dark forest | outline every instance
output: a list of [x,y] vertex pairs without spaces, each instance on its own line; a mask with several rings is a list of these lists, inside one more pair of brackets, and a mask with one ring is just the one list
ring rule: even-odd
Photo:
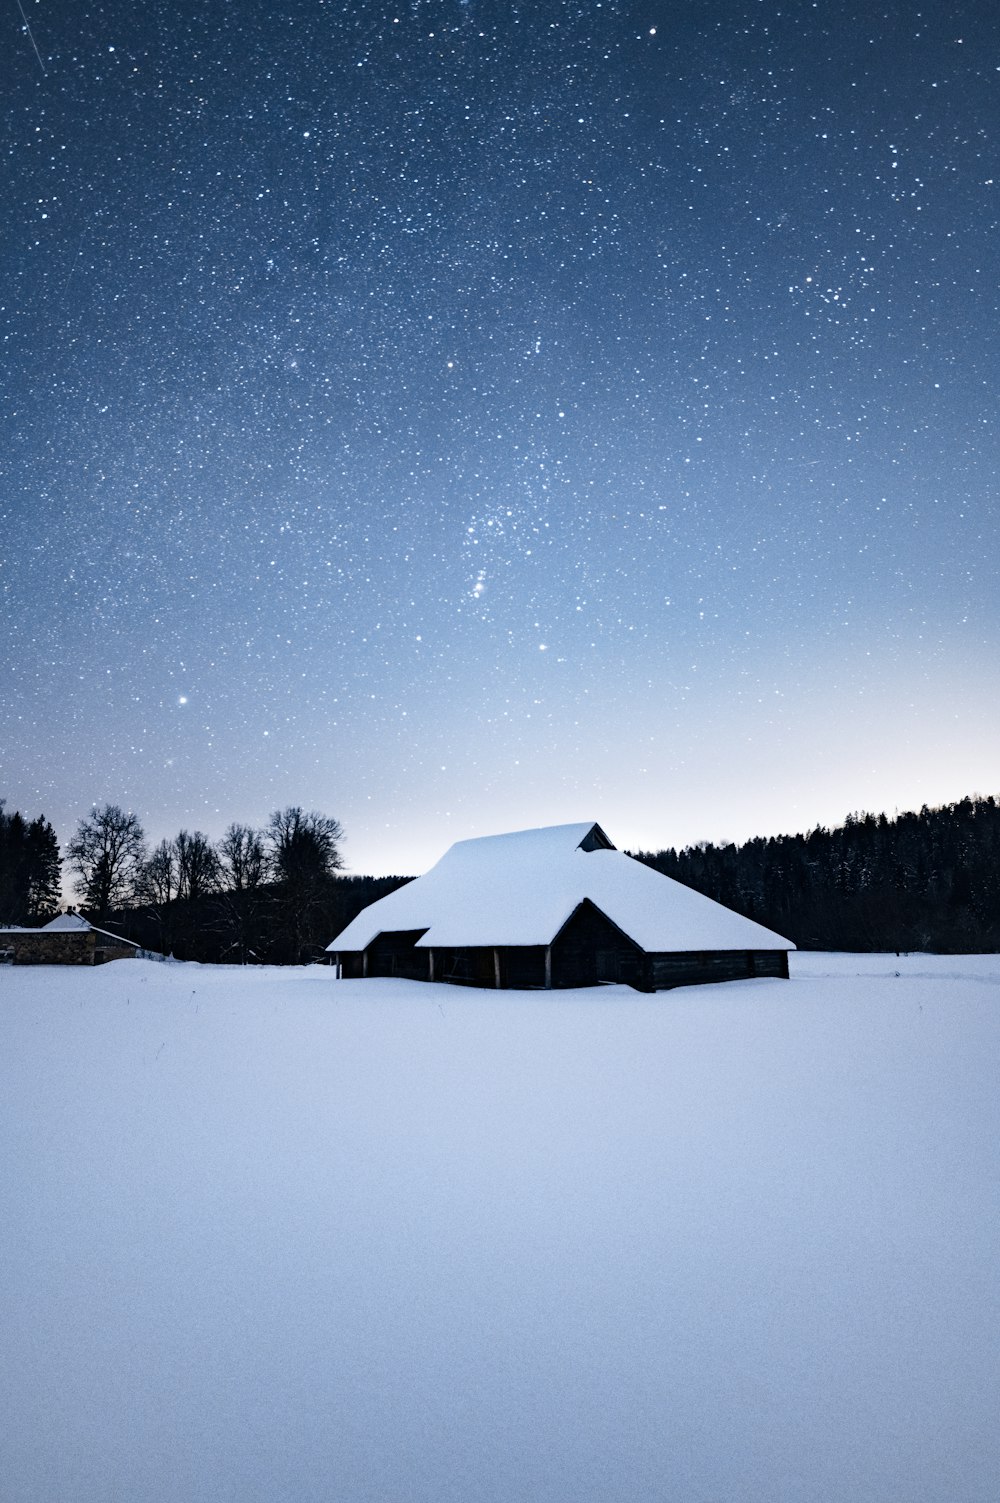
[[995,797],[972,796],[954,804],[896,815],[853,814],[838,829],[817,828],[807,834],[755,839],[741,846],[702,844],[679,851],[635,852],[637,859],[782,934],[803,949],[853,951],[995,952],[1000,946],[1000,805]]

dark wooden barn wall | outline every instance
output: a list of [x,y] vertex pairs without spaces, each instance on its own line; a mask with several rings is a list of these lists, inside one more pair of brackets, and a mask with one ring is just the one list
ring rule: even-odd
[[[550,985],[554,988],[571,988],[618,982],[648,992],[689,985],[758,977],[788,977],[788,959],[785,951],[699,951],[645,954],[591,903],[581,904],[551,945]],[[426,930],[382,933],[365,952],[344,952],[337,956],[345,979],[376,976],[440,981],[480,988],[540,989],[546,986],[546,950],[544,946],[417,949],[416,942]]]
[[552,944],[552,986],[557,987],[577,987],[595,985],[601,982],[620,982],[645,989],[642,969],[643,951],[629,939],[593,904],[585,900],[574,912]]
[[366,972],[367,976],[398,977],[420,980],[429,980],[429,958],[427,950],[415,949],[416,941],[426,932],[425,928],[411,931],[399,931],[380,934],[368,948]]
[[758,977],[788,978],[788,960],[786,951],[711,951],[707,952],[680,952],[665,954],[651,954],[646,957],[646,972],[650,989],[659,990],[680,986]]
[[360,952],[342,952],[335,957],[340,963],[344,979],[359,979],[364,976],[395,976],[421,980],[431,980],[431,955],[433,959],[433,980],[461,985],[496,988],[498,967],[500,988],[540,988],[545,986],[545,946],[508,947],[497,950],[491,947],[416,949],[415,942],[426,930],[382,934],[369,947],[365,955]]
[[498,981],[501,988],[528,989],[545,986],[545,949],[541,946],[520,946],[516,947],[500,947],[434,948],[434,979],[456,984],[496,988]]

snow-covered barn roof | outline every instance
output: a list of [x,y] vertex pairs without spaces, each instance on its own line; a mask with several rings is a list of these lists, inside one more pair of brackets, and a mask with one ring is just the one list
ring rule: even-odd
[[794,949],[792,942],[615,849],[597,824],[588,822],[523,831],[458,842],[423,876],[367,906],[327,948],[332,952],[361,951],[383,932],[426,930],[416,942],[420,948],[550,945],[581,902],[588,900],[645,952]]

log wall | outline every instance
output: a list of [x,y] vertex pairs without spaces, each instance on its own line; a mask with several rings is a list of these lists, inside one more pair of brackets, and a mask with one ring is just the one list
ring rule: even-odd
[[728,951],[645,953],[617,929],[593,904],[583,903],[550,946],[551,964],[547,975],[544,946],[441,948],[415,948],[425,930],[381,934],[365,952],[342,952],[335,956],[344,979],[358,979],[364,976],[394,976],[491,989],[575,988],[617,982],[647,993],[682,986],[760,977],[788,977],[788,959],[786,951]]
[[680,952],[650,955],[646,957],[647,978],[650,989],[659,990],[686,985],[719,982],[756,977],[788,977],[788,959],[786,951],[710,951],[706,952]]

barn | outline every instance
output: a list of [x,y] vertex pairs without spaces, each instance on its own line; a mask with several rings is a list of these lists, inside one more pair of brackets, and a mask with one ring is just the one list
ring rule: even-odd
[[590,822],[523,831],[456,842],[427,874],[367,906],[327,948],[344,978],[392,976],[495,988],[562,988],[621,982],[647,992],[688,984],[766,976],[787,978],[790,941],[618,851],[598,824]]

